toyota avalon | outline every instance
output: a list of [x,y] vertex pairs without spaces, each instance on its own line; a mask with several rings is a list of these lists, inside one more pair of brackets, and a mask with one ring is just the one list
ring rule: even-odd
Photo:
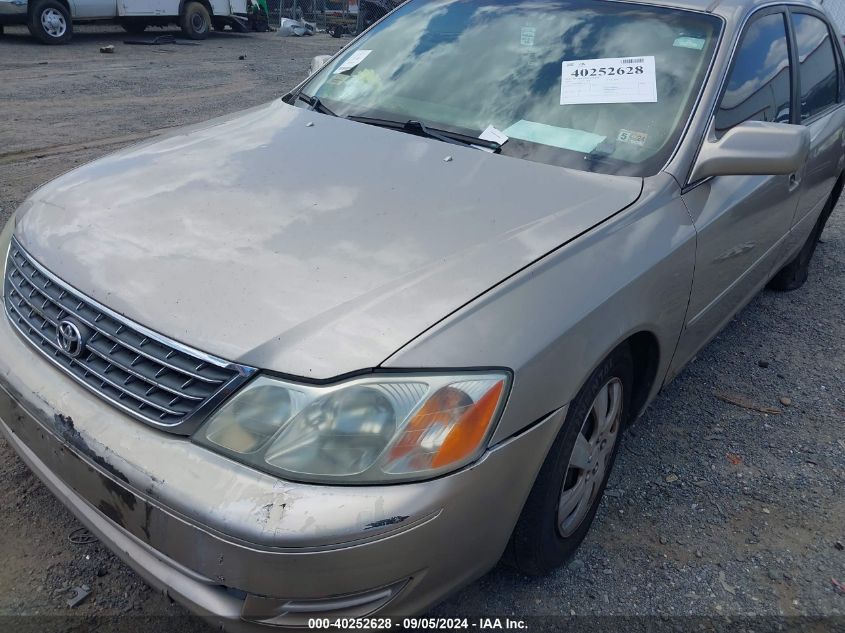
[[218,624],[232,629],[306,625],[309,619],[418,614],[503,560],[526,573],[544,574],[569,560],[593,520],[627,425],[763,286],[791,291],[805,282],[817,241],[843,187],[845,166],[843,49],[825,13],[811,0],[410,0],[358,37],[288,95],[271,103],[135,145],[67,173],[31,194],[2,232],[4,317],[0,323],[0,428],[14,450],[87,527],[153,585]]

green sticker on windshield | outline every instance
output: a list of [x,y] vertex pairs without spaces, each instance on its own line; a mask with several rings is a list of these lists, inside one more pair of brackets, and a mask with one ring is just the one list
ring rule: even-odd
[[583,153],[590,153],[607,137],[585,131],[555,126],[525,120],[521,120],[507,128],[502,133],[509,137]]
[[704,38],[691,37],[687,36],[683,36],[676,39],[673,44],[674,47],[691,49],[696,50],[703,50],[706,42]]

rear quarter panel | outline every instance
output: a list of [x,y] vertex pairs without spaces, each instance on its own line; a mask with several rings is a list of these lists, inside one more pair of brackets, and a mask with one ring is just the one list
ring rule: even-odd
[[246,13],[245,0],[243,1],[244,6],[243,10],[238,11],[234,8],[239,4],[239,0],[233,0],[230,4],[230,0],[210,0],[210,4],[214,15],[219,16],[227,16],[234,12]]

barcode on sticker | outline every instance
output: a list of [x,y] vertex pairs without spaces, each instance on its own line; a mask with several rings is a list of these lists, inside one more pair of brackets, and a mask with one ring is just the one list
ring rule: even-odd
[[620,62],[623,64],[640,64],[645,62],[644,58],[632,58],[630,59],[624,59]]

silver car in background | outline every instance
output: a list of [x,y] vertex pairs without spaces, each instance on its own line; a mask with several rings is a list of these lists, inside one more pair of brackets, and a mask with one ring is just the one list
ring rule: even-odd
[[30,195],[2,233],[5,319],[0,322],[0,428],[13,448],[86,526],[153,585],[194,610],[231,629],[305,625],[310,619],[418,614],[504,559],[525,573],[542,574],[568,561],[591,525],[625,428],[694,355],[764,286],[788,291],[803,284],[819,236],[842,190],[845,165],[843,49],[820,5],[809,1],[410,0],[346,47],[298,88],[280,100],[117,152],[58,178]]

